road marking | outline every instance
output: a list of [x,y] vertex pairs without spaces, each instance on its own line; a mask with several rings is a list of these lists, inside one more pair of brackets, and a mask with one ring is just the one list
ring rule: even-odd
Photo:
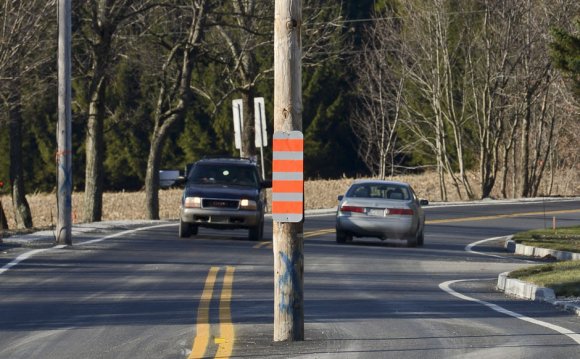
[[[210,305],[212,301],[214,289],[219,271],[221,267],[211,267],[208,273],[198,308],[196,322],[196,335],[194,339],[191,352],[187,359],[196,359],[209,357],[208,350],[211,336]],[[228,266],[225,271],[219,304],[219,337],[214,337],[212,342],[218,346],[214,358],[229,358],[232,353],[235,340],[235,331],[231,316],[231,308],[232,292],[235,268]]]
[[451,223],[455,222],[478,221],[483,220],[503,218],[513,218],[525,216],[540,215],[549,215],[562,214],[575,213],[580,212],[580,208],[575,210],[565,210],[541,212],[537,212],[517,213],[502,215],[482,216],[476,217],[454,218],[450,219],[430,220],[426,220],[426,224]]
[[580,334],[574,332],[568,329],[543,321],[537,320],[509,310],[495,304],[473,298],[462,294],[455,291],[450,288],[451,285],[456,283],[469,281],[490,280],[494,280],[493,279],[466,279],[449,281],[439,284],[439,288],[448,293],[462,300],[474,302],[481,304],[495,311],[515,318],[524,321],[547,328],[567,336],[580,345]]
[[234,325],[232,324],[231,311],[232,287],[235,268],[228,266],[224,277],[220,300],[219,314],[220,324],[220,341],[215,343],[219,345],[215,356],[217,358],[229,358],[232,354],[235,337]]
[[[22,254],[10,262],[3,266],[0,270],[0,275],[6,272],[17,265],[21,262],[35,255],[43,252],[57,249],[61,249],[66,247],[66,245],[58,245],[48,248],[38,249],[29,251]],[[124,231],[100,238],[83,242],[78,243],[79,246],[89,244],[96,243],[108,239],[118,237],[123,235],[145,230],[158,228],[170,226],[175,226],[175,224],[162,224],[160,225],[148,226],[135,229],[129,230]]]
[[209,307],[213,295],[213,291],[219,267],[211,267],[207,276],[197,312],[196,329],[196,336],[192,347],[192,351],[188,358],[190,359],[203,358],[209,342],[210,331],[209,314]]
[[307,238],[323,235],[333,233],[335,232],[335,229],[333,228],[329,229],[324,229],[313,231],[308,232],[304,233],[304,237]]
[[504,236],[501,237],[495,237],[477,241],[467,245],[464,250],[470,253],[485,256],[502,259],[507,260],[507,259],[512,260],[517,260],[528,263],[537,263],[534,261],[513,257],[509,257],[481,252],[473,250],[473,247],[490,241],[495,241],[500,240],[508,238]]
[[269,244],[270,246],[272,242],[268,241],[265,241],[261,242],[253,246],[253,248],[257,249],[268,246]]
[[66,246],[64,245],[59,245],[49,248],[39,249],[33,250],[26,252],[20,255],[10,262],[6,264],[1,268],[0,269],[0,275],[17,265],[21,262],[39,253],[54,249],[58,249],[63,248]]
[[[333,228],[329,229],[324,229],[312,231],[305,232],[303,235],[304,238],[309,238],[327,234],[334,233],[336,229]],[[267,248],[271,249],[272,247],[272,242],[268,241],[264,241],[257,244],[253,246],[253,248],[258,249],[266,247]]]

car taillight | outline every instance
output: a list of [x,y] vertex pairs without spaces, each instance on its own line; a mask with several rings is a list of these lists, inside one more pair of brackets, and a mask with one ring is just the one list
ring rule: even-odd
[[387,215],[413,215],[414,213],[412,209],[406,209],[394,208],[390,208],[385,211]]
[[364,213],[364,208],[362,207],[358,207],[354,206],[343,205],[340,209],[341,212],[349,212]]

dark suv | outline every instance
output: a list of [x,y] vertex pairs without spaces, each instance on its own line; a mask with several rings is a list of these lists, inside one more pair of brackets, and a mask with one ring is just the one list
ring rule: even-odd
[[180,211],[179,237],[183,238],[198,234],[198,226],[220,229],[226,229],[245,228],[249,229],[249,239],[257,241],[262,240],[264,223],[264,214],[266,206],[266,193],[265,189],[271,187],[271,181],[263,181],[260,177],[256,163],[248,159],[232,158],[207,158],[199,161],[194,164],[183,179],[185,186]]

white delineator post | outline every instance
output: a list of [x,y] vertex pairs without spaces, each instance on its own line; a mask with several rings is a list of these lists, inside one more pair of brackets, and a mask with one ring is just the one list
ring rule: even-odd
[[[275,0],[274,36],[274,132],[285,132],[302,131],[301,44],[302,8],[301,0]],[[304,265],[303,246],[303,221],[295,222],[273,221],[274,289],[274,341],[304,341],[304,307],[303,284]],[[273,182],[273,194],[275,185]]]

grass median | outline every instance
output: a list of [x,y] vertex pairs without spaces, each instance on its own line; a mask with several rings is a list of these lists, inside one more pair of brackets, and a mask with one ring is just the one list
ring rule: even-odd
[[[536,285],[553,289],[556,295],[562,297],[580,297],[580,261],[565,261],[524,268],[511,272],[509,277],[532,283]],[[526,245],[563,251],[580,253],[580,226],[574,227],[560,228],[556,230],[535,230],[521,233],[514,235],[514,241]]]

